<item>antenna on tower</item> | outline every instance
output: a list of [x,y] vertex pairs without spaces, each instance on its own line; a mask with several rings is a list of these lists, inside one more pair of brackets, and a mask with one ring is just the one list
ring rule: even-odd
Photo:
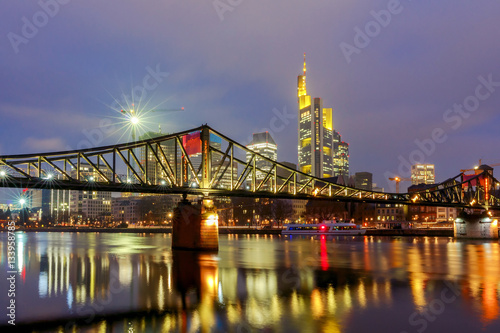
[[159,134],[161,134],[161,124],[159,124]]
[[306,75],[306,53],[304,53],[304,64],[303,73],[305,77]]

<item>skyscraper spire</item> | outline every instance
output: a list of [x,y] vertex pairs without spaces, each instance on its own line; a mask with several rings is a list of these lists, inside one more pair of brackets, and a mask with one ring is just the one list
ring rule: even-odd
[[306,53],[304,53],[304,64],[303,71],[303,75],[306,76]]

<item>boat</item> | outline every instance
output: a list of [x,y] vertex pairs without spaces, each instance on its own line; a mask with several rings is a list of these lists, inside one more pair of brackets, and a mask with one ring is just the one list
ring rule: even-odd
[[353,223],[346,222],[328,221],[324,220],[322,223],[316,224],[286,224],[284,229],[282,231],[282,235],[363,235],[367,232],[365,229],[361,229],[361,227]]

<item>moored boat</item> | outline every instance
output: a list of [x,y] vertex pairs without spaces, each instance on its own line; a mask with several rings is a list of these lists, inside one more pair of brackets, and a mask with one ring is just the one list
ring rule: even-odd
[[283,230],[281,235],[365,235],[366,230],[362,229],[357,225],[353,223],[344,222],[328,221],[323,221],[322,223],[314,224],[287,224]]

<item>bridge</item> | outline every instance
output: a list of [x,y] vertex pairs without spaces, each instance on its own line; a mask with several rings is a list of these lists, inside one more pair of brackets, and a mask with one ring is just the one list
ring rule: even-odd
[[322,199],[343,201],[455,207],[466,208],[500,209],[500,197],[497,190],[500,183],[488,172],[465,178],[462,173],[424,190],[401,194],[370,191],[342,185],[306,174],[272,160],[249,149],[208,126],[203,126],[185,131],[140,141],[80,150],[34,154],[0,156],[0,187],[124,192],[170,194],[187,194],[209,196],[269,197],[293,199]]
[[[338,184],[332,181],[311,176],[279,163],[253,151],[206,125],[181,132],[143,140],[109,146],[70,151],[0,156],[0,187],[70,190],[200,195],[206,198],[218,196],[260,197],[313,200],[324,200],[373,203],[454,207],[465,209],[500,210],[500,182],[493,177],[492,171],[487,170],[472,177],[459,174],[442,182],[411,193],[388,193],[364,190]],[[205,205],[204,211],[213,211],[213,206]]]

